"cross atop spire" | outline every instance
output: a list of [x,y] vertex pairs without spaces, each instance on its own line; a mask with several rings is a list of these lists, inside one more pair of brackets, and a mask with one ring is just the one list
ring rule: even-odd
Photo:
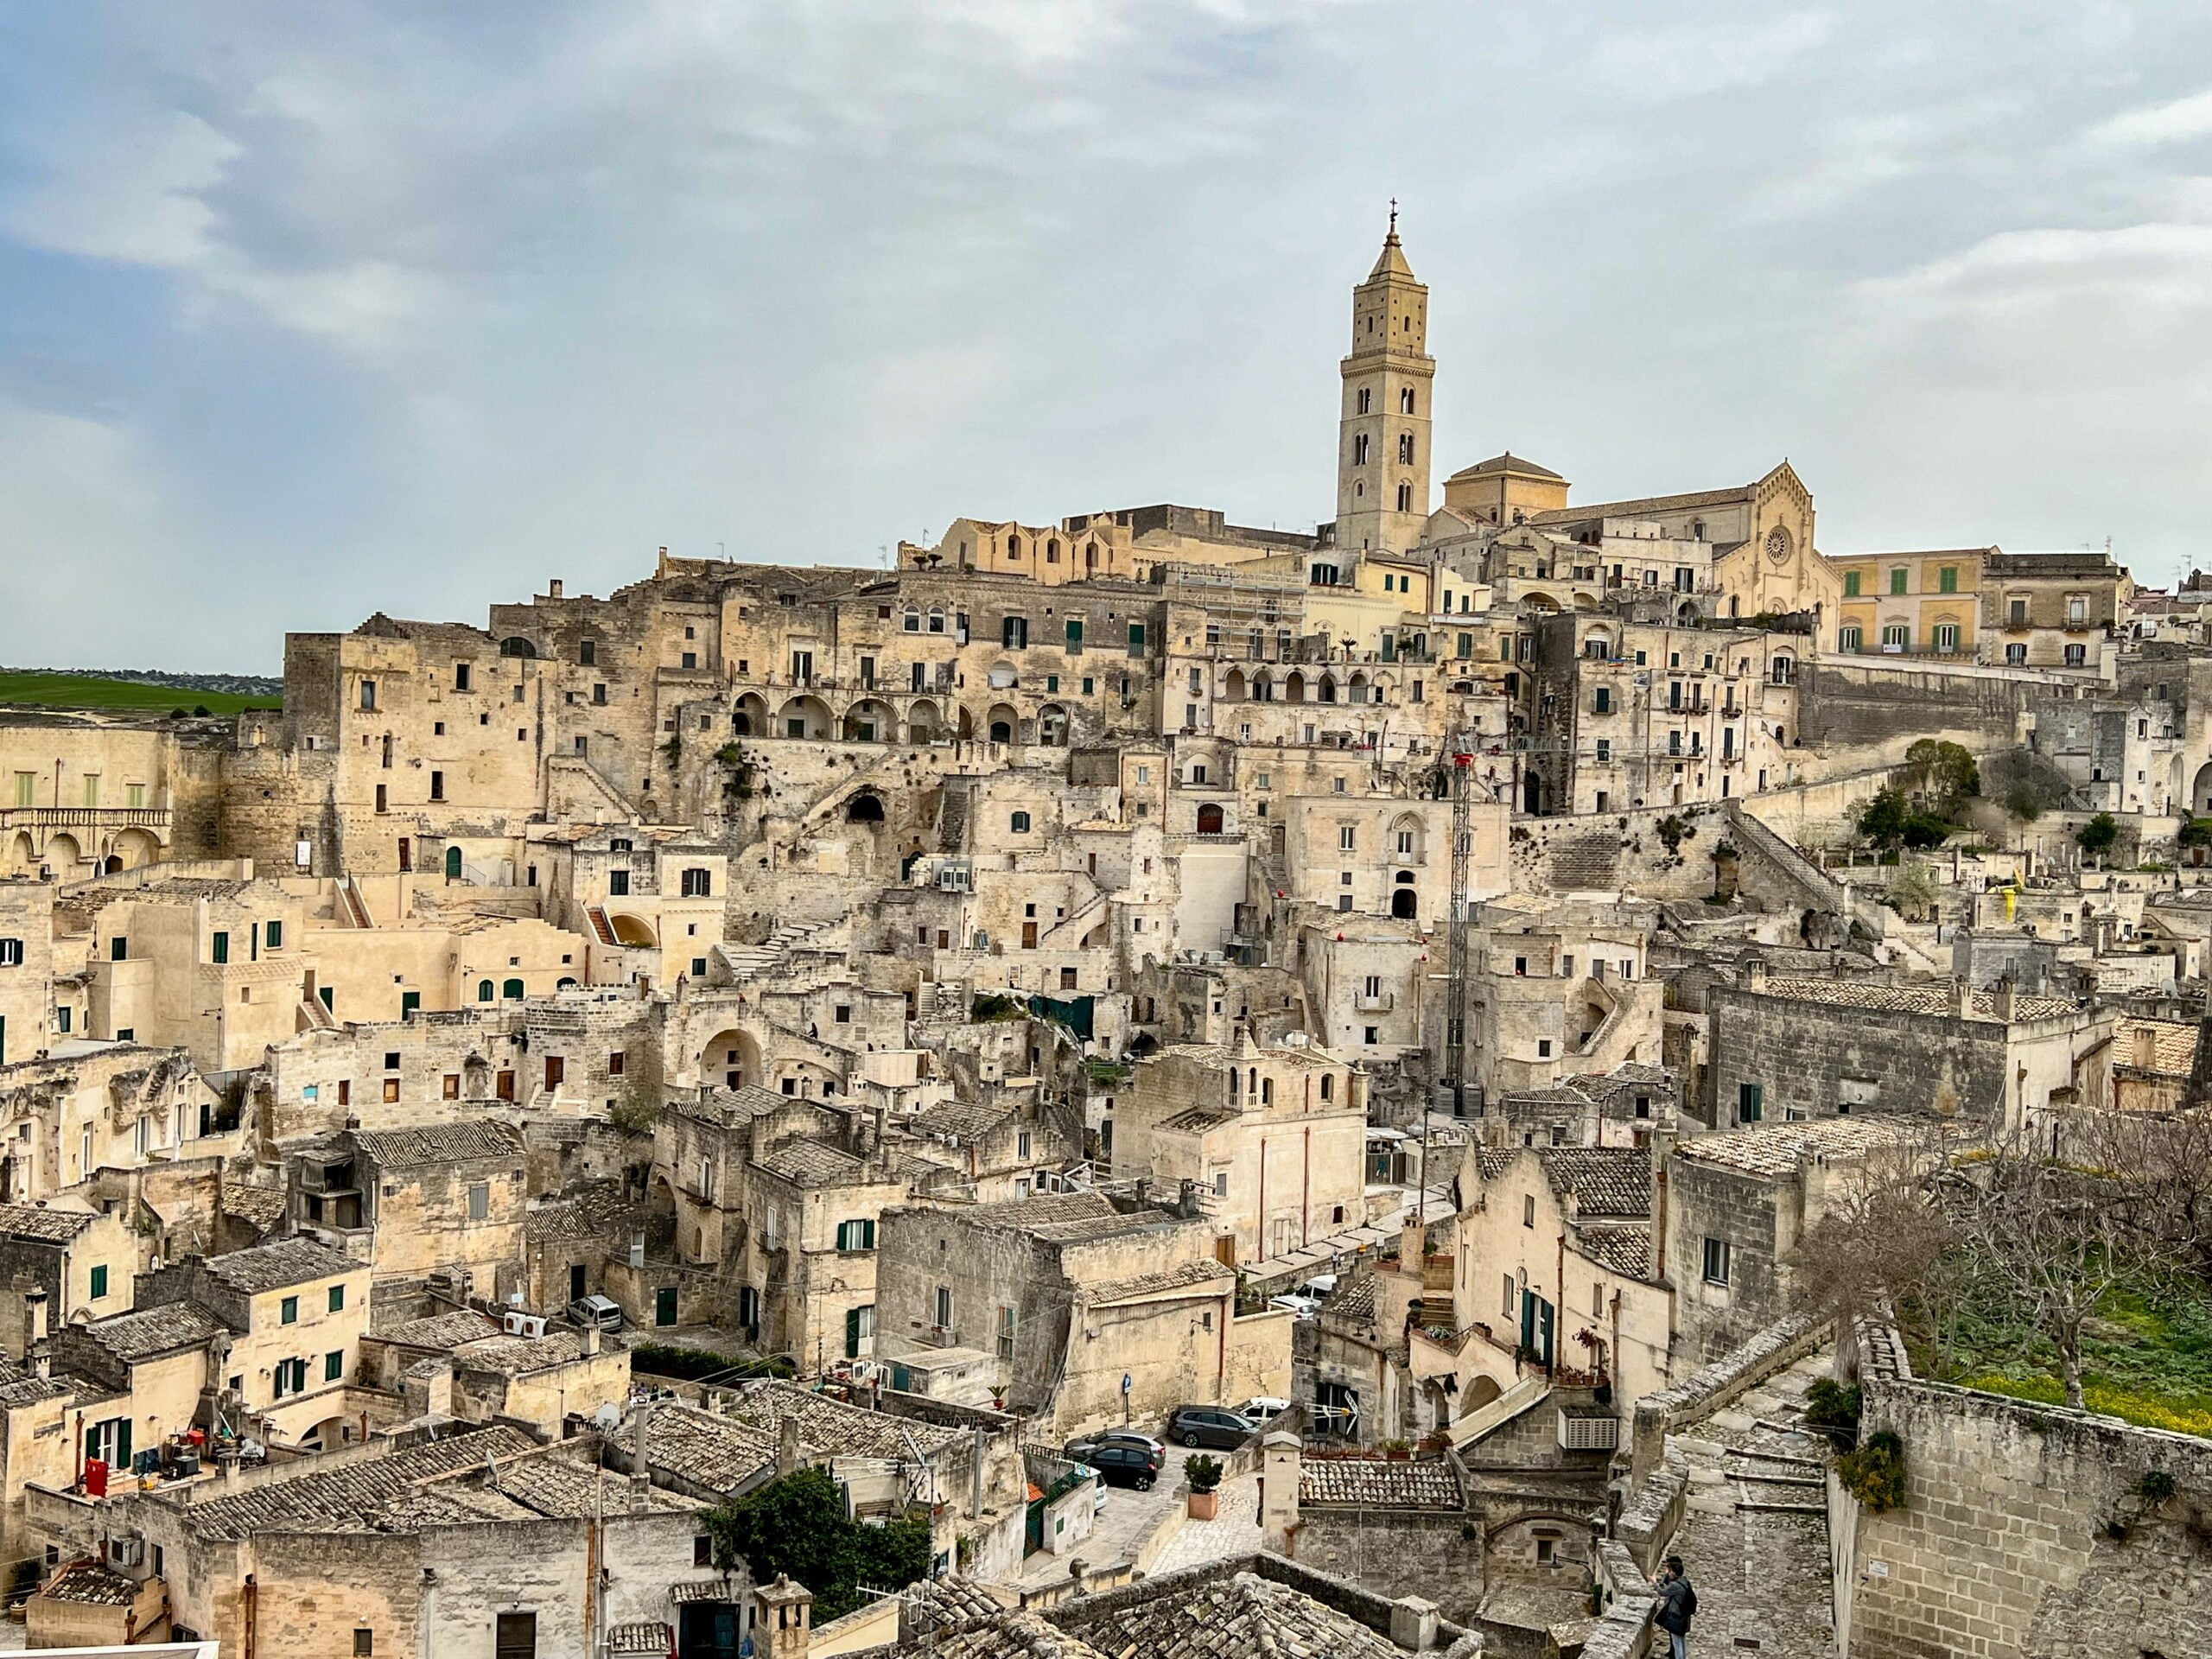
[[1396,224],[1399,212],[1397,200],[1394,196],[1389,200],[1389,222],[1388,241],[1393,244],[1397,243]]

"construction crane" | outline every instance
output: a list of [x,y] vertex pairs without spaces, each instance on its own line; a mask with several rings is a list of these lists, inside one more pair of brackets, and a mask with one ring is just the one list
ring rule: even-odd
[[1467,904],[1472,849],[1473,752],[1463,732],[1454,732],[1440,766],[1440,785],[1448,790],[1452,806],[1447,921],[1446,991],[1442,1084],[1454,1117],[1465,1116],[1467,1083],[1464,1073],[1470,971]]

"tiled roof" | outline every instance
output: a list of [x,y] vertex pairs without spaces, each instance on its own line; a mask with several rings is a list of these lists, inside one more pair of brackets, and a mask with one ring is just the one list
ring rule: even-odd
[[782,1141],[755,1163],[760,1170],[801,1186],[840,1186],[861,1184],[867,1177],[867,1165],[861,1160],[822,1142],[795,1136]]
[[371,1331],[368,1339],[440,1351],[450,1350],[461,1344],[499,1333],[503,1327],[489,1317],[473,1309],[455,1309]]
[[963,1431],[851,1405],[786,1382],[763,1380],[741,1385],[729,1410],[734,1420],[766,1429],[772,1441],[785,1417],[798,1417],[802,1446],[820,1452],[875,1458],[910,1458],[917,1449],[925,1457],[969,1443]]
[[360,1532],[400,1529],[383,1524],[386,1507],[414,1492],[420,1484],[483,1465],[491,1458],[518,1458],[534,1448],[531,1437],[519,1430],[501,1427],[454,1435],[380,1457],[324,1469],[309,1463],[306,1472],[190,1505],[180,1514],[185,1529],[200,1536],[242,1541],[261,1532]]
[[[1035,1612],[1025,1611],[1003,1613],[986,1622],[948,1635],[936,1635],[929,1650],[934,1659],[1110,1659],[1088,1643],[1059,1629]],[[920,1652],[918,1645],[904,1644],[892,1651],[902,1654]]]
[[747,1084],[736,1089],[710,1088],[702,1090],[698,1099],[671,1102],[669,1108],[682,1116],[726,1127],[742,1125],[753,1119],[782,1111],[801,1103],[798,1100]]
[[[775,1460],[778,1451],[776,1433],[690,1406],[664,1403],[652,1408],[645,1435],[647,1465],[709,1490],[728,1492]],[[635,1413],[609,1436],[613,1444],[626,1450],[634,1445],[637,1420]]]
[[1162,1130],[1184,1133],[1202,1133],[1211,1128],[1236,1121],[1242,1115],[1236,1109],[1200,1106],[1187,1109],[1160,1121],[1156,1127]]
[[2144,1070],[2139,1054],[2140,1038],[2146,1033],[2152,1037],[2152,1051],[2149,1070],[2162,1075],[2186,1077],[2191,1071],[2197,1045],[2197,1026],[2193,1022],[2178,1022],[2124,1017],[2116,1025],[2112,1053],[2113,1065]]
[[220,1189],[220,1205],[225,1214],[243,1220],[265,1234],[282,1222],[286,1211],[286,1195],[281,1188],[226,1182]]
[[223,1323],[194,1304],[181,1302],[149,1306],[88,1323],[79,1328],[80,1335],[127,1364],[198,1345],[228,1329]]
[[1650,1211],[1650,1157],[1644,1148],[1551,1147],[1536,1149],[1538,1157],[1555,1189],[1573,1194],[1579,1216],[1646,1217]]
[[1446,482],[1489,474],[1507,473],[1566,482],[1563,475],[1532,461],[1512,455],[1509,451],[1460,469]]
[[1156,1593],[1130,1601],[1074,1599],[1053,1609],[1054,1622],[1105,1654],[1141,1656],[1147,1659],[1243,1659],[1255,1655],[1312,1656],[1313,1659],[1402,1659],[1403,1651],[1384,1636],[1297,1591],[1247,1572],[1230,1577],[1203,1577],[1192,1585],[1179,1573],[1147,1581]]
[[1378,1508],[1456,1510],[1464,1506],[1460,1484],[1450,1464],[1443,1459],[1395,1460],[1365,1458],[1319,1458],[1302,1460],[1300,1470],[1300,1496],[1301,1503],[1342,1504]]
[[41,1400],[54,1398],[72,1392],[71,1387],[50,1378],[41,1378],[26,1366],[17,1362],[0,1357],[0,1406],[11,1407],[30,1404]]
[[1376,1282],[1373,1271],[1362,1272],[1335,1287],[1325,1300],[1321,1312],[1332,1317],[1362,1322],[1372,1322],[1376,1311]]
[[1475,1152],[1474,1160],[1479,1179],[1485,1182],[1495,1180],[1509,1168],[1520,1148],[1507,1148],[1478,1147]]
[[986,1137],[990,1132],[1016,1113],[1013,1104],[950,1100],[906,1120],[905,1127],[915,1135],[950,1140],[956,1144],[972,1144]]
[[1574,1230],[1574,1240],[1583,1253],[1609,1270],[1626,1276],[1643,1279],[1651,1276],[1649,1227],[1643,1225],[1585,1226]]
[[542,1242],[558,1239],[590,1238],[640,1230],[641,1209],[625,1196],[620,1181],[606,1180],[589,1184],[564,1198],[532,1205],[524,1217],[525,1239]]
[[[1953,994],[1948,986],[1897,986],[1806,977],[1769,977],[1763,993],[1769,996],[1838,1006],[1952,1018]],[[2013,1001],[2016,1020],[2037,1020],[2071,1016],[2081,1006],[2071,998],[2018,994]],[[1996,997],[1992,991],[1974,991],[1967,999],[1968,1018],[1977,1020],[1995,1020]]]
[[522,1153],[522,1137],[511,1125],[497,1120],[481,1119],[391,1129],[350,1131],[353,1142],[382,1168],[393,1168],[492,1160],[510,1160]]
[[944,1630],[999,1616],[1006,1611],[1005,1605],[979,1583],[956,1573],[940,1578],[923,1580],[912,1586],[902,1611],[902,1624],[918,1633],[925,1630]]
[[66,1244],[73,1242],[96,1217],[91,1211],[52,1208],[41,1205],[0,1205],[0,1235],[31,1242]]
[[955,1212],[964,1224],[993,1231],[1025,1233],[1052,1242],[1071,1242],[1146,1229],[1169,1218],[1162,1211],[1148,1211],[1124,1216],[1103,1194],[1087,1192],[1044,1194],[976,1207]]
[[1897,1117],[1853,1115],[1793,1123],[1764,1124],[1696,1137],[1676,1143],[1675,1156],[1761,1176],[1781,1177],[1794,1173],[1807,1158],[1855,1157],[1874,1147],[1910,1139],[1917,1130],[1911,1122]]
[[96,1561],[80,1560],[64,1567],[36,1592],[46,1599],[94,1605],[128,1607],[135,1603],[142,1587],[138,1582]]
[[1550,510],[1530,515],[1529,522],[1538,524],[1575,522],[1597,518],[1639,517],[1748,501],[1751,496],[1755,485],[1748,485],[1681,494],[1635,499]]
[[664,1623],[639,1623],[613,1626],[607,1632],[606,1650],[612,1659],[664,1659],[675,1650],[671,1628]]
[[582,1332],[555,1326],[539,1338],[499,1333],[468,1342],[452,1351],[454,1368],[512,1376],[524,1375],[580,1359],[584,1350]]
[[1232,1269],[1211,1259],[1184,1263],[1171,1268],[1103,1285],[1087,1294],[1087,1300],[1091,1306],[1103,1306],[1177,1290],[1231,1284],[1236,1278]]
[[209,1277],[234,1290],[251,1294],[359,1270],[361,1264],[308,1238],[297,1236],[205,1259],[202,1267]]

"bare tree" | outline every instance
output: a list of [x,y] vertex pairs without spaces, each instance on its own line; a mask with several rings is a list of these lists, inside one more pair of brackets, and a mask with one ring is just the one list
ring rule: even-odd
[[1940,1185],[1938,1200],[1974,1265],[2003,1293],[2024,1321],[2052,1344],[2068,1405],[2083,1406],[2082,1348],[2087,1325],[2103,1302],[2127,1277],[2136,1260],[2126,1188],[2111,1172],[2050,1157],[2017,1133],[1999,1137],[1979,1157],[1955,1164]]
[[1916,1133],[1901,1128],[1898,1139],[1873,1147],[1855,1165],[1830,1177],[1821,1213],[1808,1225],[1792,1259],[1794,1299],[1800,1308],[1834,1320],[1841,1330],[1858,1319],[1873,1315],[1903,1295],[1925,1300],[1941,1293],[1945,1262],[1955,1255],[1958,1243],[1947,1212],[1931,1201],[1935,1183],[1955,1155],[1947,1123],[1933,1122]]

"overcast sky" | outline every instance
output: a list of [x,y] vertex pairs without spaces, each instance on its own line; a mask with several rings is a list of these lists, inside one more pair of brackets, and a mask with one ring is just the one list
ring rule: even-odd
[[604,1],[12,1],[0,11],[0,663],[276,671],[283,630],[347,629],[370,613],[469,620],[556,577],[600,594],[648,572],[653,553],[863,563],[963,514],[1035,519],[1161,499],[1222,507],[1241,521],[1306,527],[1332,513],[1336,365],[1394,194],[1413,267],[1431,287],[1440,476],[1507,446],[1567,474],[1581,500],[1743,483],[1787,455],[1816,494],[1822,550],[2102,544],[2154,582],[2200,562],[2212,484],[2212,7],[1860,1],[1848,7],[998,0]]

